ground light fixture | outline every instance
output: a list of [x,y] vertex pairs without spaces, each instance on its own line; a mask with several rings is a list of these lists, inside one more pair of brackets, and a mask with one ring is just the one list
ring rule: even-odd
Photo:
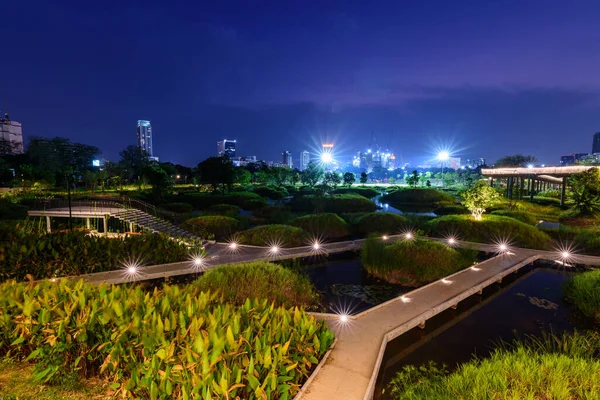
[[471,270],[475,271],[479,271],[482,269],[475,266],[473,266],[472,265]]
[[401,301],[404,303],[410,303],[411,301],[411,299],[405,296],[401,296]]
[[454,282],[445,278],[440,280],[442,281],[441,282],[447,285],[451,284]]
[[232,250],[236,250],[238,248],[238,244],[236,242],[233,242],[229,243],[229,248]]
[[319,250],[321,246],[320,245],[318,241],[315,241],[312,246],[313,249],[315,250]]
[[383,241],[388,240],[388,236],[387,235],[383,235],[382,238],[382,240],[385,240]]
[[408,232],[406,233],[405,234],[405,239],[410,240],[414,238],[414,236],[412,232]]
[[339,317],[339,321],[342,323],[347,323],[349,318],[347,314],[340,314]]
[[270,253],[275,254],[279,253],[280,249],[278,246],[274,245],[269,249]]

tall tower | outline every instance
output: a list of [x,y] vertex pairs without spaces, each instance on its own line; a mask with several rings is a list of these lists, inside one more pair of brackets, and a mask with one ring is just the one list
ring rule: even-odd
[[301,171],[306,170],[310,161],[310,153],[307,151],[302,151],[300,154],[300,169]]
[[292,155],[290,151],[284,151],[282,154],[282,162],[284,166],[291,168],[293,168],[293,164]]
[[11,121],[7,112],[4,117],[0,117],[0,155],[13,154],[20,154],[24,152],[22,131],[22,127],[21,123],[15,121]]
[[149,157],[150,158],[154,158],[153,154],[152,137],[152,127],[150,121],[144,120],[138,120],[137,127],[137,142],[138,148],[145,150]]
[[223,139],[223,140],[217,142],[218,155],[221,156],[226,156],[230,158],[231,159],[235,157],[236,153],[236,140]]
[[600,153],[600,132],[598,132],[594,134],[593,141],[592,154],[595,154]]

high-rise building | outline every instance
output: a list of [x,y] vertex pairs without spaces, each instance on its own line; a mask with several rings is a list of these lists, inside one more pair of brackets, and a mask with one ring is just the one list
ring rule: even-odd
[[561,156],[560,161],[560,166],[567,166],[575,164],[575,157],[574,155],[571,155],[567,156]]
[[308,168],[308,164],[310,163],[310,153],[307,151],[302,151],[300,154],[300,170],[302,170],[302,171]]
[[461,165],[461,158],[459,157],[450,157],[449,162],[448,160],[449,167],[455,170],[456,170],[460,169]]
[[598,132],[594,134],[593,139],[592,154],[596,154],[600,153],[600,132]]
[[486,165],[486,162],[485,158],[478,158],[474,159],[466,159],[464,165],[467,168],[472,169],[476,169],[477,167]]
[[220,156],[226,156],[230,158],[231,159],[235,157],[236,155],[236,140],[224,139],[222,140],[217,142],[218,154]]
[[20,154],[24,152],[22,131],[22,127],[21,123],[15,121],[11,121],[7,112],[4,117],[0,117],[0,155],[13,154]]
[[292,168],[293,168],[293,164],[292,155],[290,151],[284,151],[282,154],[282,164],[287,167]]
[[152,129],[151,122],[146,120],[138,120],[137,127],[137,144],[139,148],[145,151],[148,155],[149,159],[158,161],[158,157],[154,157],[153,152],[153,148]]

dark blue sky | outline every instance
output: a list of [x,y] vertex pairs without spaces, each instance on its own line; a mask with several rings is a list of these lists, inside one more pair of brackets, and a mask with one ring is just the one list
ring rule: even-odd
[[547,164],[557,163],[561,154],[591,151],[592,134],[600,130],[600,1],[379,1],[361,2],[321,1],[105,1],[5,1],[1,7],[0,98],[5,98],[12,118],[23,123],[24,135],[62,136],[99,146],[107,159],[115,159],[125,145],[134,144],[137,119],[153,121],[155,154],[163,160],[192,165],[216,152],[216,140],[225,137],[238,140],[238,155],[254,155],[267,160],[279,160],[282,150],[291,150],[296,161],[300,150],[313,148],[323,139],[334,140],[338,154],[347,156],[368,145],[372,133],[380,145],[389,145],[398,156],[415,164],[432,155],[436,147],[453,145],[459,155],[496,159],[511,152],[531,153]]

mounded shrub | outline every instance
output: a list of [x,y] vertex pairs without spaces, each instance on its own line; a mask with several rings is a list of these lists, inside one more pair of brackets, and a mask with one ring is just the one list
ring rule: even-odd
[[600,270],[594,270],[576,275],[567,282],[564,290],[566,299],[573,304],[585,315],[600,324]]
[[380,191],[373,188],[361,187],[351,187],[349,188],[340,188],[336,189],[333,193],[338,194],[357,194],[370,199],[380,194]]
[[219,204],[208,207],[204,211],[205,215],[218,215],[225,216],[233,218],[240,214],[240,207],[234,205],[228,204]]
[[268,223],[275,224],[283,224],[289,221],[291,217],[291,213],[289,208],[285,207],[275,206],[264,206],[266,207],[259,208],[253,211],[253,215],[257,218],[262,219]]
[[514,210],[496,210],[491,212],[491,214],[514,218],[515,219],[530,225],[537,225],[538,221],[535,216],[529,213],[524,211]]
[[200,216],[186,220],[182,225],[183,228],[195,233],[202,233],[207,232],[213,235],[216,240],[224,240],[229,239],[230,236],[241,229],[240,221],[230,217],[215,215],[208,215],[206,216]]
[[168,203],[162,204],[161,203],[160,208],[170,212],[182,214],[189,213],[193,211],[193,206],[188,203],[184,203],[178,202],[176,203]]
[[170,198],[170,200],[189,203],[197,210],[203,210],[213,205],[222,204],[230,204],[245,208],[243,204],[249,200],[263,200],[258,194],[250,192],[233,192],[228,194],[196,193],[184,193]]
[[317,237],[318,238],[340,238],[348,236],[349,234],[348,224],[341,218],[337,215],[332,213],[322,213],[320,214],[312,214],[298,217],[290,221],[290,225],[296,226]]
[[262,186],[254,188],[254,192],[263,197],[273,200],[278,200],[282,199],[287,196],[290,196],[286,189],[282,187],[280,188],[272,186]]
[[86,231],[60,232],[45,234],[28,233],[13,229],[4,233],[0,243],[0,280],[12,279],[23,280],[28,273],[36,279],[85,274],[119,269],[129,259],[138,260],[145,265],[161,264],[187,260],[189,251],[186,246],[160,234],[149,234],[130,236],[123,238],[109,238],[101,236],[88,236]]
[[545,233],[535,227],[509,217],[494,215],[483,215],[482,221],[476,221],[469,215],[449,215],[433,219],[424,224],[424,228],[430,236],[439,237],[443,237],[449,234],[457,234],[461,240],[484,243],[492,243],[499,240],[508,240],[515,245],[528,248],[545,249],[549,248],[551,238]]
[[404,228],[406,228],[407,223],[407,219],[397,214],[386,212],[373,212],[375,213],[364,214],[357,222],[356,227],[356,231],[361,234],[377,233],[390,234],[396,234]]
[[258,199],[250,199],[246,201],[242,204],[242,208],[250,211],[262,208],[268,205],[268,204],[264,199],[260,198]]
[[[0,353],[34,364],[34,373],[40,382],[57,383],[67,376],[94,377],[110,382],[116,396],[124,398],[172,399],[209,398],[253,399],[260,398],[293,398],[332,343],[333,336],[324,323],[296,308],[275,307],[270,300],[245,300],[241,306],[223,303],[223,295],[201,291],[199,285],[174,286],[166,285],[148,294],[138,286],[115,286],[87,284],[82,281],[74,282],[65,280],[58,283],[47,282],[32,284],[4,283],[0,288]],[[277,280],[270,284],[285,295],[281,282]],[[240,286],[253,283],[237,280]],[[279,271],[277,277],[285,277]]]
[[442,203],[447,203],[451,204],[455,202],[455,198],[451,195],[435,189],[422,188],[422,189],[417,188],[415,189],[404,189],[388,193],[387,195],[382,196],[381,201],[385,203],[408,204],[431,205]]
[[362,196],[355,194],[334,194],[332,195],[306,195],[293,198],[290,203],[293,211],[304,212],[324,212],[343,213],[366,212],[371,212],[376,210],[376,205],[370,200]]
[[465,207],[461,205],[444,205],[438,207],[434,209],[434,213],[439,216],[448,215],[455,215],[470,214],[469,210]]
[[477,252],[472,250],[452,248],[443,243],[426,240],[400,240],[388,245],[378,237],[370,237],[362,248],[361,257],[365,269],[371,274],[392,283],[398,283],[406,285],[418,286],[442,278],[467,267],[476,261]]
[[236,234],[236,240],[243,244],[258,246],[276,245],[280,247],[298,247],[307,245],[308,241],[308,235],[303,229],[293,226],[277,224],[259,226],[240,232]]
[[224,302],[237,305],[243,305],[248,298],[266,299],[278,306],[307,308],[317,306],[319,299],[319,295],[307,276],[273,263],[265,262],[253,262],[253,263],[225,265],[209,270],[191,284],[203,291],[217,292],[222,294]]

